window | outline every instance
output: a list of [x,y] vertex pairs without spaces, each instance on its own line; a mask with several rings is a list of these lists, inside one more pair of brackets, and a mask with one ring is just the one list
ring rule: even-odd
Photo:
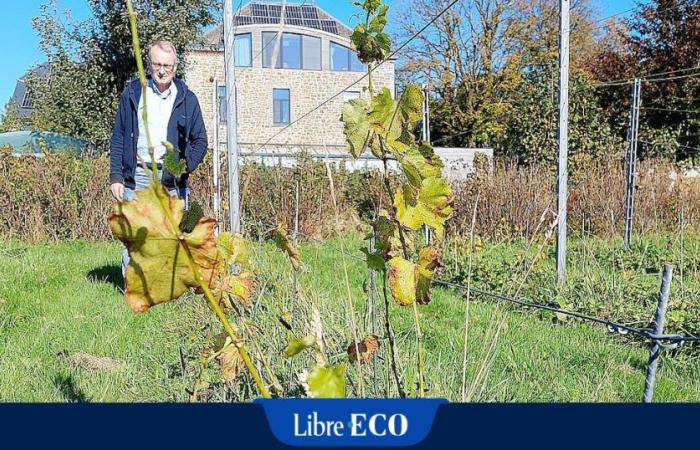
[[330,42],[330,66],[332,71],[347,71],[360,72],[366,70],[366,66],[360,62],[355,51],[347,47],[341,45],[334,42]]
[[276,125],[286,125],[290,123],[290,89],[273,89],[273,123]]
[[360,92],[358,91],[344,91],[343,96],[343,103],[347,102],[351,100],[360,98]]
[[303,68],[309,70],[321,70],[321,39],[319,38],[308,36],[303,36],[302,45],[303,53],[302,51],[303,59]]
[[27,88],[24,93],[21,105],[22,108],[32,108],[33,104],[31,96],[28,88]]
[[263,67],[270,68],[321,70],[321,39],[315,37],[289,33],[283,33],[281,39],[276,38],[279,33],[273,32],[262,32],[263,58]]
[[226,91],[226,85],[218,85],[218,104],[219,124],[223,124],[227,123],[227,114]]
[[239,34],[234,36],[234,44],[235,52],[234,57],[236,67],[252,67],[252,51],[251,36],[250,32],[245,34]]
[[276,62],[273,65],[273,56],[275,52],[276,42],[276,38],[279,33],[273,32],[262,32],[262,43],[263,47],[262,51],[263,55],[263,67],[269,68],[272,67],[278,67],[280,63]]
[[302,51],[301,40],[301,35],[299,35],[284,33],[282,36],[281,54],[277,61],[281,60],[282,64],[282,68],[289,69],[301,69],[301,55]]

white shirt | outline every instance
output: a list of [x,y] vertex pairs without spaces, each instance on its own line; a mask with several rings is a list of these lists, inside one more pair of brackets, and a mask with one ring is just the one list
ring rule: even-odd
[[[148,117],[148,127],[152,144],[154,147],[154,155],[157,163],[161,162],[166,151],[165,146],[161,143],[167,140],[167,130],[177,93],[177,89],[175,83],[171,82],[170,86],[165,92],[160,92],[152,79],[149,79],[145,92],[147,97]],[[146,131],[142,115],[143,111],[143,101],[144,97],[143,92],[139,101],[138,112],[138,134],[137,149],[139,157],[144,161],[150,165],[151,161],[146,138]],[[172,143],[174,146],[178,143]]]

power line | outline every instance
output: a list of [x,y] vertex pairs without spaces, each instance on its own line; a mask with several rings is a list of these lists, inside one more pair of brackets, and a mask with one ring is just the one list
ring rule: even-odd
[[402,50],[411,42],[421,34],[436,21],[446,12],[460,0],[454,0],[449,4],[419,30],[400,46],[396,49],[388,56],[374,66],[369,68],[369,71],[352,83],[302,115],[279,130],[254,151],[258,151],[271,142],[271,141],[291,127],[321,108],[366,78],[379,67],[393,58],[396,54]]
[[652,107],[642,107],[641,110],[655,111],[662,112],[668,112],[687,113],[700,113],[700,110],[675,109],[656,108]]

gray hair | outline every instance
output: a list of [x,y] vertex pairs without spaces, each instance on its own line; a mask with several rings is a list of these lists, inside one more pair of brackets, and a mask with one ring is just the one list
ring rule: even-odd
[[151,57],[151,50],[156,46],[165,51],[174,53],[175,57],[175,66],[177,66],[179,62],[179,58],[178,55],[177,50],[173,43],[167,40],[155,40],[149,47],[147,55],[148,62],[150,67]]

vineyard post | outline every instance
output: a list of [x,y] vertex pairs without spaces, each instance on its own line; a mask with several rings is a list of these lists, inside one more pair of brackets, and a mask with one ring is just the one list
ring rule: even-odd
[[627,178],[625,204],[624,250],[629,250],[632,232],[632,226],[635,198],[636,169],[637,153],[637,147],[639,124],[639,115],[641,99],[641,79],[635,79],[633,84],[628,135],[628,150],[626,154]]
[[566,284],[567,225],[568,171],[568,110],[569,96],[568,92],[569,74],[569,42],[570,22],[569,17],[571,0],[560,0],[560,31],[559,64],[559,89],[558,112],[559,116],[558,131],[558,174],[557,178],[558,208],[558,227],[556,253],[557,259],[557,278],[559,287]]
[[220,166],[219,128],[220,115],[218,99],[219,83],[217,78],[215,78],[213,84],[212,104],[214,105],[213,130],[213,181],[214,193],[213,203],[215,218],[217,224],[215,229],[217,237],[221,230],[221,213],[220,178],[219,174]]
[[[673,267],[668,264],[664,264],[662,281],[657,308],[654,320],[653,331],[654,335],[661,335],[663,332],[672,276]],[[650,356],[648,361],[643,400],[644,403],[651,403],[652,401],[655,380],[658,364],[658,359],[664,347],[659,341],[652,341],[650,352]]]
[[[430,89],[428,84],[422,84],[422,90],[424,95],[423,104],[423,113],[422,136],[422,141],[431,144],[430,127],[430,114],[429,95]],[[432,234],[430,228],[425,224],[423,228],[425,234],[426,244],[431,246],[432,242]]]
[[226,123],[227,135],[229,198],[229,231],[233,233],[240,233],[240,208],[238,163],[237,130],[236,83],[235,79],[234,42],[232,0],[224,0],[225,67],[226,105],[227,119]]

